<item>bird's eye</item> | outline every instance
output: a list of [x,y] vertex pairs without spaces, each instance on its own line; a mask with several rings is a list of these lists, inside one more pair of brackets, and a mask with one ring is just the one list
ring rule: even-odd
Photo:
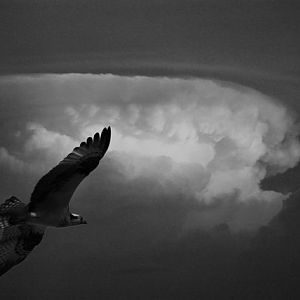
[[72,220],[80,218],[79,217],[79,215],[75,214],[70,214],[70,219]]

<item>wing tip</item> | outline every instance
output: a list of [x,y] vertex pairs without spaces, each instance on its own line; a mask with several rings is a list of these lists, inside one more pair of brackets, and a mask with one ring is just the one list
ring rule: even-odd
[[105,150],[106,148],[105,152],[106,152],[109,146],[111,138],[111,127],[109,126],[106,128],[105,128],[107,132],[105,143]]

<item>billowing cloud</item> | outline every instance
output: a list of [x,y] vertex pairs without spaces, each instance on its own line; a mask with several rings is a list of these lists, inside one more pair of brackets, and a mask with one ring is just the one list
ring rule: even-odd
[[[181,79],[138,77],[122,77],[110,75],[72,75],[48,75],[32,77],[3,78],[1,86],[9,92],[14,84],[21,93],[24,100],[18,99],[22,106],[29,97],[34,106],[44,104],[45,111],[34,112],[34,120],[24,119],[24,128],[20,129],[25,137],[23,141],[23,153],[16,162],[21,170],[22,162],[37,164],[38,160],[44,169],[62,158],[81,140],[108,125],[112,125],[112,140],[110,157],[128,182],[136,181],[140,178],[148,178],[157,182],[166,189],[170,188],[177,189],[195,200],[208,206],[219,202],[236,203],[235,209],[227,209],[213,217],[214,210],[210,209],[208,218],[217,222],[225,221],[243,227],[242,217],[250,203],[261,203],[262,207],[270,206],[270,209],[263,209],[263,214],[256,224],[267,222],[279,207],[283,194],[260,190],[260,181],[268,175],[284,171],[296,165],[300,156],[300,145],[298,139],[299,128],[292,113],[280,103],[254,90],[209,80],[195,79]],[[1,156],[13,157],[7,150],[2,149]],[[249,221],[255,214],[256,209],[249,209]],[[55,114],[51,115],[46,111],[49,106]]]
[[63,157],[69,151],[76,146],[76,142],[78,145],[78,141],[76,141],[70,137],[69,136],[48,130],[41,125],[36,123],[27,123],[27,129],[31,134],[29,138],[26,142],[24,146],[25,153],[28,154],[36,153],[37,151],[41,151],[47,156],[48,160],[55,160],[59,157]]
[[9,153],[6,148],[2,147],[0,149],[0,162],[2,165],[10,167],[13,170],[17,172],[24,172],[25,170],[26,164],[21,160],[20,160]]

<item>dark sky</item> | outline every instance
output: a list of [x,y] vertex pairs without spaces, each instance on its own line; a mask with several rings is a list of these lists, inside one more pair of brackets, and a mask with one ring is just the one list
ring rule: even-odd
[[300,5],[298,1],[257,0],[197,1],[192,0],[182,1],[175,0],[133,1],[104,0],[100,1],[87,0],[83,2],[75,0],[45,1],[2,0],[0,10],[0,62],[2,74],[26,72],[56,72],[60,73],[77,72],[136,74],[203,76],[228,80],[252,86],[289,102],[294,103],[299,96],[299,66],[300,36],[299,15]]
[[143,72],[153,68],[161,72],[164,65],[179,72],[200,71],[206,68],[218,71],[233,72],[237,70],[262,74],[271,73],[274,77],[296,79],[299,74],[299,14],[299,1],[243,1],[230,0],[226,1],[195,1],[191,0],[183,1],[119,1],[113,0],[95,1],[91,0],[85,1],[24,1],[20,0],[3,1],[1,3],[1,57],[2,73],[39,71],[69,72],[71,67],[76,72],[102,71],[109,68],[121,72],[136,70]]
[[112,125],[112,144],[100,167],[79,187],[71,204],[72,210],[88,219],[88,225],[75,228],[49,229],[42,242],[27,259],[0,279],[0,298],[15,299],[200,299],[297,299],[300,274],[298,229],[299,207],[291,205],[288,214],[279,213],[284,194],[297,190],[298,167],[294,168],[299,160],[300,66],[300,2],[272,0],[155,0],[151,1],[115,0],[0,0],[0,176],[1,184],[0,195],[3,200],[13,194],[27,202],[36,181],[84,138],[107,125]]

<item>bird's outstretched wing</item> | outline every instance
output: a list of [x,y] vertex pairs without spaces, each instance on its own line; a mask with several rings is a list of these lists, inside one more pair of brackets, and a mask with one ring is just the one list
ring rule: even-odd
[[101,138],[98,132],[93,137],[89,137],[86,142],[82,142],[79,147],[74,148],[72,152],[67,156],[54,168],[39,180],[31,196],[31,199],[28,208],[30,212],[45,211],[51,211],[60,210],[68,206],[70,200],[76,188],[85,177],[98,166],[100,160],[106,152],[110,143],[111,131],[110,127],[102,129]]
[[7,199],[4,203],[0,205],[0,276],[6,272],[15,265],[19,263],[24,260],[34,247],[40,243],[44,234],[45,228],[44,226],[32,225],[26,224],[10,225],[10,217],[14,216],[15,212],[19,212],[25,208],[25,204],[15,197],[10,197],[12,198]]

